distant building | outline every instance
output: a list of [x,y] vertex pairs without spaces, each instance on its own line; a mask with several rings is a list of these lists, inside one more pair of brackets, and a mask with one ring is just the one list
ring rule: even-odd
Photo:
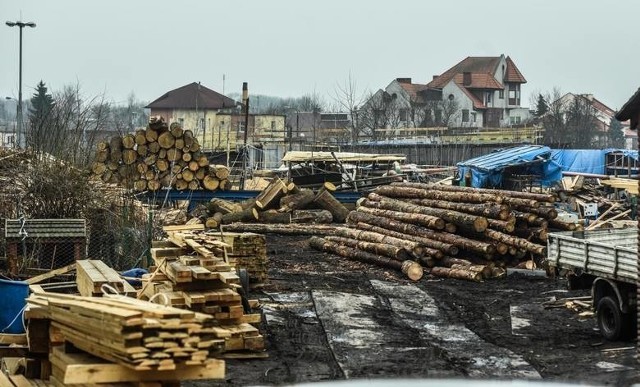
[[[239,105],[234,100],[195,82],[167,92],[147,106],[150,110],[150,116],[161,116],[168,122],[180,122],[184,128],[193,131],[201,146],[202,150],[206,152],[225,151],[236,151],[244,145],[245,117]],[[284,149],[285,135],[285,117],[281,115],[250,114],[248,121],[249,131],[247,135],[247,145],[269,152],[274,152],[281,156],[275,149]],[[270,159],[270,156],[265,156],[260,159]]]
[[286,120],[286,133],[288,141],[290,140],[292,144],[292,149],[300,150],[309,146],[327,142],[332,143],[346,141],[349,137],[352,121],[349,113],[339,112],[312,112],[294,111],[287,115]]
[[637,131],[640,120],[640,87],[633,96],[627,101],[616,115],[616,119],[622,122],[629,121],[629,127],[625,131],[625,137],[630,149],[638,149],[638,138]]
[[433,76],[433,80],[426,85],[428,89],[435,89],[441,92],[441,101],[457,101],[460,109],[460,115],[454,118],[453,126],[504,127],[511,125],[517,125],[529,119],[529,109],[521,107],[521,85],[527,82],[523,75],[510,57],[501,56],[495,57],[468,57],[440,75]]

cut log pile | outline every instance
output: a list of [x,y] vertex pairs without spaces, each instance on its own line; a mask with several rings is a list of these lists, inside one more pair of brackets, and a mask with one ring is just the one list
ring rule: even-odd
[[546,236],[549,229],[564,230],[574,229],[576,225],[556,220],[557,213],[553,206],[556,195],[415,183],[394,183],[380,187],[359,202],[359,207],[348,215],[347,222],[350,228],[337,229],[332,235],[339,236],[312,239],[311,244],[314,248],[357,260],[372,262],[385,267],[394,267],[400,270],[400,264],[409,258],[421,264],[426,272],[435,276],[477,280],[505,275],[505,267],[530,266],[534,262],[539,264],[546,253]]
[[193,216],[198,218],[210,229],[237,222],[244,223],[258,223],[278,225],[308,223],[313,224],[344,223],[349,212],[347,208],[334,197],[332,193],[337,188],[331,183],[327,183],[315,193],[312,189],[300,188],[293,183],[286,183],[276,176],[265,189],[259,193],[257,197],[241,203],[236,203],[214,197],[203,210],[199,209],[193,212]]
[[174,188],[178,190],[227,190],[231,188],[229,180],[229,168],[221,165],[209,165],[209,160],[200,150],[200,145],[190,130],[184,130],[179,123],[165,124],[163,117],[151,117],[147,128],[138,130],[135,134],[127,134],[123,136],[114,136],[109,141],[99,142],[92,168],[93,174],[105,182],[117,184],[138,191],[156,191],[163,188]]
[[255,352],[254,357],[263,357],[264,338],[252,324],[260,324],[261,314],[253,314],[246,310],[239,293],[240,279],[231,266],[225,259],[227,244],[212,238],[205,238],[192,233],[170,232],[168,240],[154,242],[151,253],[156,265],[152,274],[145,275],[142,280],[146,282],[141,291],[141,296],[150,299],[163,298],[165,303],[174,307],[187,309],[212,315],[218,325],[230,332],[230,336],[225,338],[224,349],[225,353],[234,352]]

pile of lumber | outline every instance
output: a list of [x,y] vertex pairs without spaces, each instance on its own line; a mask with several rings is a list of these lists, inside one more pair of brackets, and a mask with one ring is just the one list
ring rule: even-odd
[[200,150],[200,146],[192,131],[183,129],[179,123],[166,124],[162,117],[151,117],[147,128],[122,136],[114,136],[108,141],[98,143],[92,170],[93,174],[105,182],[117,184],[140,191],[156,191],[162,188],[174,188],[178,190],[227,190],[231,188],[229,180],[229,169],[225,166],[219,165],[211,166],[207,157]]
[[553,194],[544,194],[417,183],[394,183],[387,186],[379,187],[360,202],[357,210],[350,213],[346,221],[351,228],[337,229],[332,235],[320,240],[312,240],[311,245],[316,248],[352,258],[364,255],[369,261],[374,261],[374,256],[394,261],[393,266],[410,259],[421,264],[425,271],[435,276],[459,278],[477,281],[504,275],[506,267],[532,266],[540,263],[546,252],[546,236],[550,229],[570,229],[574,225],[556,221],[557,213],[553,205],[556,199]]
[[236,203],[214,197],[203,210],[196,211],[193,216],[200,218],[205,224],[207,228],[217,228],[223,224],[229,224],[237,222],[273,224],[309,223],[314,224],[333,223],[344,223],[349,212],[347,208],[334,197],[332,193],[337,189],[332,183],[326,183],[316,192],[310,189],[297,187],[294,183],[286,183],[276,176],[271,181],[267,187],[259,193],[257,197],[241,203]]
[[76,262],[76,281],[78,290],[81,295],[87,297],[101,297],[104,293],[119,294],[123,294],[127,296],[134,297],[138,294],[136,291],[127,281],[123,280],[115,270],[106,265],[103,261],[97,260],[80,260]]
[[223,233],[208,231],[197,234],[207,240],[218,240],[224,242],[231,247],[227,251],[228,263],[233,267],[246,270],[249,278],[249,284],[251,288],[256,288],[262,286],[267,281],[268,275],[268,262],[265,236],[261,234],[245,232],[246,233],[224,232]]
[[[264,348],[264,338],[252,324],[258,325],[261,321],[261,315],[245,310],[240,292],[240,280],[233,268],[226,260],[226,243],[189,232],[170,232],[167,240],[153,242],[151,253],[155,266],[152,273],[142,277],[145,283],[139,295],[152,300],[158,299],[173,307],[204,313],[212,316],[218,326],[231,333],[225,339],[224,352],[259,352],[254,356],[261,356]],[[258,303],[252,302],[254,306]]]
[[[70,343],[75,347],[102,359],[119,364],[136,371],[157,371],[174,370],[183,366],[217,366],[221,362],[216,359],[224,348],[225,340],[229,335],[228,331],[218,326],[216,320],[212,316],[180,309],[163,306],[122,296],[86,297],[53,293],[37,293],[30,296],[27,301],[29,306],[41,309],[50,321],[51,330],[60,337],[59,341]],[[55,377],[64,377],[58,371],[55,362],[51,373]]]

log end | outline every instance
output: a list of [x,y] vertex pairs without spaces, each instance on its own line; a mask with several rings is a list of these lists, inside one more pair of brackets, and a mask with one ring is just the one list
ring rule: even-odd
[[476,217],[476,218],[473,223],[473,227],[476,232],[484,232],[488,227],[488,220],[484,217]]
[[402,263],[402,271],[410,280],[417,281],[421,279],[424,273],[422,267],[419,263],[412,261],[407,260]]

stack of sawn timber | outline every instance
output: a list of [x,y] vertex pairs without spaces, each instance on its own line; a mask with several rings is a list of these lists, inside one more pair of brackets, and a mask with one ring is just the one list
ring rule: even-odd
[[108,141],[98,143],[94,162],[91,171],[105,182],[117,184],[140,191],[154,191],[164,188],[174,188],[178,190],[196,190],[200,189],[215,190],[227,190],[231,188],[229,180],[229,168],[221,165],[211,166],[207,157],[200,150],[200,145],[191,130],[184,130],[180,124],[175,122],[168,126],[161,117],[151,117],[147,128],[138,130],[135,134],[127,134],[123,136],[114,136]]
[[260,287],[267,281],[268,275],[268,261],[265,236],[261,234],[251,233],[243,233],[227,232],[221,233],[217,232],[207,231],[207,232],[197,234],[205,240],[205,246],[207,241],[221,241],[228,244],[230,247],[227,251],[227,261],[233,267],[246,270],[249,277],[249,284],[251,288]]
[[170,232],[168,240],[153,242],[151,253],[156,265],[154,273],[143,276],[143,281],[147,282],[140,293],[149,299],[161,297],[172,307],[183,308],[212,315],[219,326],[230,332],[230,336],[225,338],[224,352],[244,352],[248,351],[259,352],[264,351],[264,338],[252,324],[260,324],[261,314],[245,314],[241,297],[237,290],[240,286],[239,278],[225,259],[225,243],[191,233]]
[[[310,223],[314,224],[327,223],[344,223],[349,213],[348,209],[331,194],[337,189],[332,183],[326,183],[316,192],[306,188],[300,188],[293,183],[287,183],[275,176],[264,190],[259,193],[256,198],[248,200],[242,203],[236,203],[214,197],[208,204],[205,212],[201,216],[207,228],[217,228],[221,225],[226,225],[234,223],[257,223],[275,225],[298,223]],[[232,231],[254,231],[241,228],[224,228]],[[259,228],[256,232],[261,232]]]
[[360,202],[357,210],[350,213],[347,219],[350,229],[338,229],[334,236],[312,239],[311,245],[316,248],[346,256],[364,255],[373,260],[369,255],[382,256],[395,261],[404,261],[409,257],[421,263],[431,275],[476,280],[504,275],[506,267],[525,263],[529,266],[543,258],[546,252],[546,237],[549,227],[569,229],[571,225],[555,221],[557,214],[553,206],[555,195],[430,184],[410,183],[394,183],[388,186],[379,187]]
[[[67,342],[80,349],[100,358],[122,365],[137,371],[160,371],[175,370],[181,367],[219,365],[220,361],[215,359],[222,351],[229,332],[217,326],[214,318],[208,315],[159,305],[126,297],[108,295],[100,298],[76,296],[54,293],[38,293],[30,296],[27,301],[30,307],[41,308],[51,322],[51,328]],[[52,374],[56,376],[55,366]]]

